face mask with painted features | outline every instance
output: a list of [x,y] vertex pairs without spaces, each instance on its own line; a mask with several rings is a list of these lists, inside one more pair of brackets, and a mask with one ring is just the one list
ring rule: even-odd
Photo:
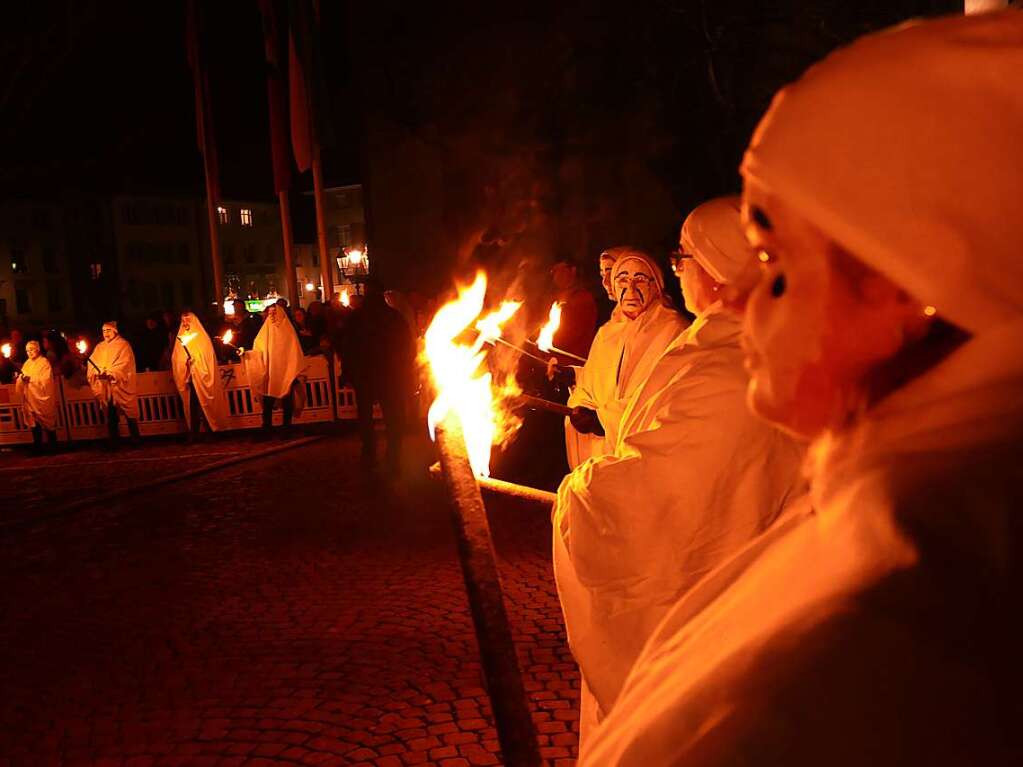
[[186,312],[181,315],[180,330],[182,334],[190,332],[192,320],[193,318],[191,314]]
[[888,280],[857,261],[785,203],[754,183],[747,183],[744,197],[743,218],[749,240],[759,255],[760,275],[745,298],[743,346],[750,375],[749,400],[754,412],[796,434],[811,439],[826,430],[840,428],[865,401],[866,381],[871,371],[897,354],[907,341],[924,334],[928,321],[921,305]]
[[646,261],[636,258],[626,257],[615,263],[614,276],[614,288],[618,303],[624,315],[630,319],[635,319],[652,307],[660,295],[660,288]]
[[34,360],[41,355],[40,348],[38,343],[34,341],[30,341],[26,346],[26,353],[29,359]]
[[114,326],[107,324],[102,327],[102,336],[105,342],[110,342],[115,339],[118,335],[118,331]]

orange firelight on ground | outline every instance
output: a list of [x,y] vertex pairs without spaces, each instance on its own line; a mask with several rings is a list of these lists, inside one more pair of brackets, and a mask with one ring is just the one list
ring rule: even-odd
[[347,289],[342,289],[340,296],[340,301],[343,307],[350,307],[351,301],[349,293]]
[[[515,419],[504,406],[505,401],[519,392],[513,378],[496,385],[485,363],[489,348],[485,343],[500,336],[502,324],[508,321],[521,304],[517,302],[504,302],[498,310],[480,319],[487,288],[486,274],[480,272],[471,286],[459,290],[458,298],[439,309],[425,334],[425,356],[429,364],[437,395],[429,410],[428,419],[431,436],[435,438],[435,427],[451,415],[457,416],[461,424],[472,470],[477,477],[489,476],[491,447],[504,441],[515,428]],[[474,342],[470,344],[455,341],[467,330],[474,327],[481,329]]]
[[555,301],[550,308],[548,321],[541,329],[537,339],[537,344],[538,348],[545,352],[550,352],[553,346],[553,338],[560,325],[562,310],[561,304]]

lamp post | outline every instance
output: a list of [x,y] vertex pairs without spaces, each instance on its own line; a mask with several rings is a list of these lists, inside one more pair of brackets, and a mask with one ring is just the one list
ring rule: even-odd
[[342,248],[340,254],[336,259],[338,267],[344,277],[354,285],[358,294],[363,292],[362,286],[369,274],[369,266],[368,245],[361,245]]

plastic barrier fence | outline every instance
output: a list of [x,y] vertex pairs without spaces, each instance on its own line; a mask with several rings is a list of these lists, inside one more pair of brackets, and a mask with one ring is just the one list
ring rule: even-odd
[[[329,421],[335,417],[332,408],[336,399],[336,418],[354,420],[357,416],[354,391],[349,387],[340,386],[339,377],[331,375],[331,360],[323,356],[306,357],[305,384],[305,406],[294,419],[295,424]],[[169,371],[138,373],[136,381],[139,405],[139,428],[142,436],[184,433],[186,428],[180,396]],[[58,435],[61,440],[93,440],[105,438],[107,433],[105,409],[101,407],[88,385],[59,380],[59,392],[61,403]],[[227,430],[254,428],[261,426],[262,402],[252,395],[244,365],[219,366],[228,407]],[[24,423],[21,410],[21,398],[13,384],[0,386],[0,446],[32,443],[31,432]],[[279,406],[275,409],[273,421],[280,425],[283,415]],[[122,419],[120,427],[122,435],[127,435],[127,425]],[[330,393],[332,382],[335,388],[333,401]]]

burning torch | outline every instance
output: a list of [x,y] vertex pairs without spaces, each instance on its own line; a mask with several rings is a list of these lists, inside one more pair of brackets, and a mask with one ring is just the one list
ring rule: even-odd
[[541,329],[535,344],[541,351],[566,357],[583,364],[588,360],[579,356],[561,349],[553,345],[553,338],[560,325],[562,310],[560,302],[554,302],[551,307],[547,323]]
[[17,375],[21,375],[21,365],[11,359],[12,353],[12,345],[8,342],[4,342],[0,348],[0,353],[5,358],[11,362],[15,369]]
[[233,335],[233,330],[228,329],[222,334],[224,335],[218,337],[223,345],[232,349],[240,356],[242,355],[244,350],[240,348],[232,343]]

